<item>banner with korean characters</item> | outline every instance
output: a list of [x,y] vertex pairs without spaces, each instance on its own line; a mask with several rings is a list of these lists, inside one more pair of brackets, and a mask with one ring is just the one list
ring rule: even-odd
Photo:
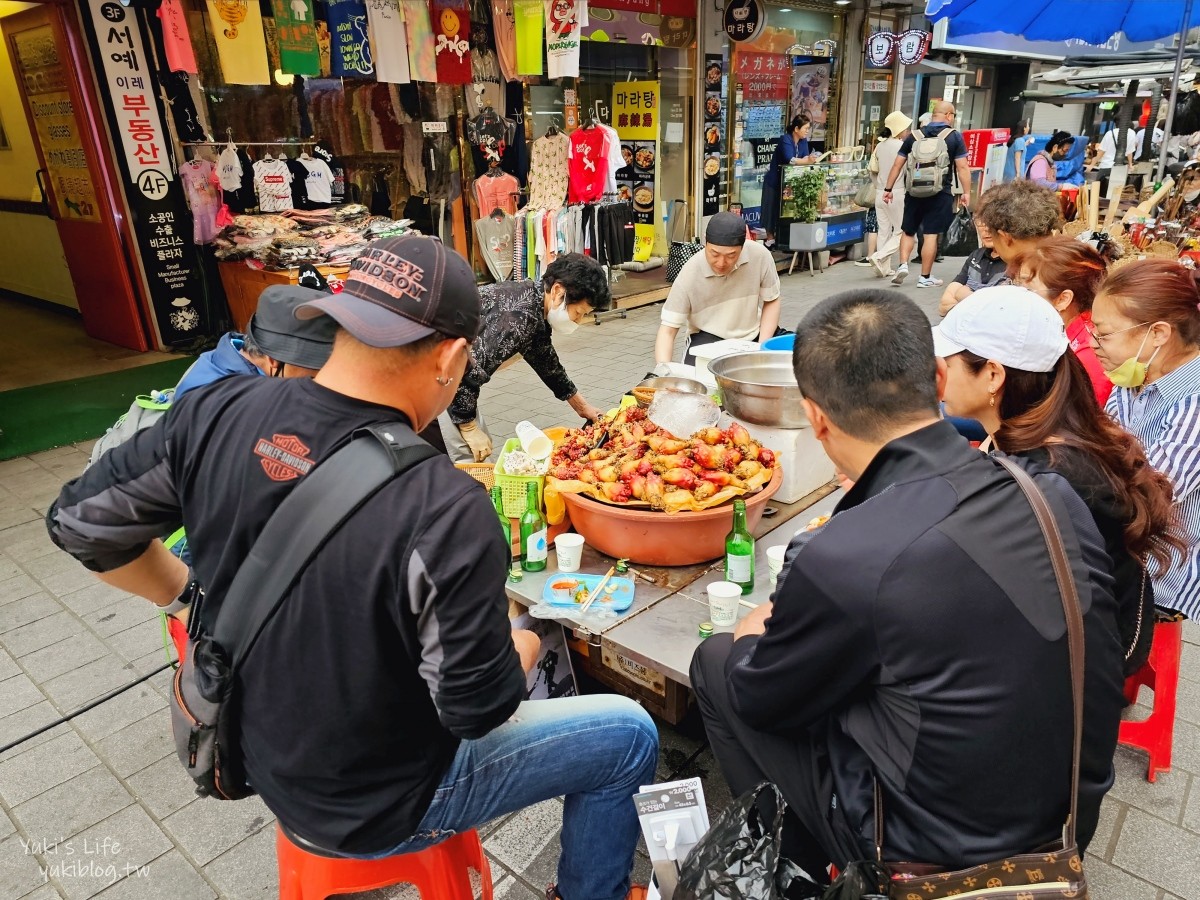
[[13,39],[15,72],[24,85],[34,125],[44,157],[57,218],[99,222],[99,206],[93,187],[71,97],[67,89],[66,76],[51,26],[44,25],[16,33]]
[[121,169],[124,193],[130,209],[137,247],[148,284],[157,331],[164,345],[173,346],[191,342],[220,325],[211,319],[197,252],[191,239],[194,228],[168,153],[168,138],[157,96],[155,72],[147,49],[148,39],[138,12],[112,0],[85,0],[84,28],[99,68],[99,91],[113,135],[119,135],[117,159]]
[[701,138],[703,149],[702,169],[703,173],[702,216],[710,216],[719,212],[728,198],[728,182],[724,180],[727,174],[725,151],[726,110],[728,81],[726,77],[724,58],[719,54],[706,54],[704,63],[705,113]]
[[617,82],[613,89],[613,123],[621,142],[621,150],[625,165],[618,173],[619,197],[632,203],[635,237],[635,259],[649,259],[647,248],[653,248],[656,223],[656,190],[657,141],[660,122],[660,84],[656,81]]

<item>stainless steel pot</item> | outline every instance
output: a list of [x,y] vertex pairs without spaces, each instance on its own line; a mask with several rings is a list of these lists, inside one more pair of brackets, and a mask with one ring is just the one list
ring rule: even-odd
[[701,381],[683,377],[663,376],[648,378],[642,381],[636,386],[656,389],[704,395],[709,394],[709,390]]
[[748,423],[777,428],[802,428],[810,426],[801,404],[801,396],[792,367],[792,354],[787,351],[755,351],[722,356],[709,362],[708,370],[715,378],[720,389],[725,410],[735,418]]

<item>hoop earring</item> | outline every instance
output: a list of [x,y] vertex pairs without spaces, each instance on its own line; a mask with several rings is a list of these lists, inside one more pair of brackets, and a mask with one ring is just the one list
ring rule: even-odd
[[450,384],[450,379],[439,376],[435,378],[437,383],[442,386],[446,386]]

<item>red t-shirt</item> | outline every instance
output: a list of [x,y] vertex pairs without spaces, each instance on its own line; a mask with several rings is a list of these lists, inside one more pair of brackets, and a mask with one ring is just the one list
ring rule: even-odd
[[568,164],[569,180],[569,203],[575,203],[599,200],[603,194],[608,166],[606,152],[606,132],[598,127],[576,129],[571,135]]
[[1066,329],[1071,349],[1085,368],[1092,383],[1095,394],[1102,410],[1114,386],[1107,376],[1103,367],[1092,348],[1088,328],[1091,321],[1089,312],[1085,312],[1072,321]]

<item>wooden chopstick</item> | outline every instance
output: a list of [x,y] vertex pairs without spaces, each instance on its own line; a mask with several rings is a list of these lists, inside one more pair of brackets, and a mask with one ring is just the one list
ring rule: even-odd
[[580,614],[585,613],[615,572],[615,564],[608,571],[602,580],[596,586],[580,609]]

